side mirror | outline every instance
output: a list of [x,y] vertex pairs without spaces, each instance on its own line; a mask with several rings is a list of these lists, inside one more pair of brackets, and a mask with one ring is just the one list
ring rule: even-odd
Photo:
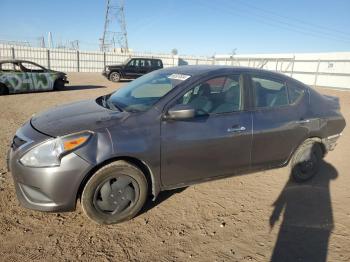
[[188,105],[176,105],[174,106],[168,110],[166,117],[166,119],[178,120],[182,120],[194,118],[195,116],[195,109],[192,107]]

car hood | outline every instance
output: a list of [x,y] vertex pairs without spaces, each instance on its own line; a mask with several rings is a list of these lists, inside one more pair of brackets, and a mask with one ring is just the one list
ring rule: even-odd
[[84,100],[86,101],[81,101],[56,107],[35,115],[32,118],[30,122],[33,127],[40,132],[53,137],[61,136],[81,131],[88,130],[93,131],[102,128],[106,128],[114,124],[124,118],[127,117],[128,113],[124,112],[110,110],[101,106],[94,100]]
[[48,70],[51,74],[52,73],[63,75],[68,75],[65,73],[60,71],[50,70],[52,69]]
[[125,65],[121,64],[115,64],[117,65],[112,65],[106,66],[109,68],[121,68]]

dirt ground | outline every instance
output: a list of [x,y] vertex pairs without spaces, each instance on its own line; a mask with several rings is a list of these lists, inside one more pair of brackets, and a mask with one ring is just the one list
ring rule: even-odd
[[[256,173],[202,184],[175,191],[163,192],[155,203],[149,203],[140,215],[132,220],[118,225],[106,226],[97,225],[86,219],[79,205],[77,212],[56,214],[32,211],[22,208],[17,202],[11,176],[6,169],[6,154],[12,137],[21,124],[35,113],[63,103],[94,97],[108,93],[122,85],[111,83],[98,74],[77,73],[68,75],[71,82],[67,91],[0,96],[0,261],[70,261],[74,260],[99,261],[268,261],[273,257],[275,261],[314,261],[350,261],[350,131],[346,128],[335,150],[327,155],[318,176],[311,181],[301,185],[290,182],[287,168]],[[342,112],[350,124],[350,92],[325,89],[318,89],[323,93],[339,96],[341,100]]]

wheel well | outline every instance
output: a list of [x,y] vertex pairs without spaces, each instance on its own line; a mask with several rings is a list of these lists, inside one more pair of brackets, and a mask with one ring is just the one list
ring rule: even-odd
[[322,152],[323,155],[321,156],[324,157],[326,155],[327,151],[326,147],[322,141],[323,140],[319,137],[309,137],[301,142],[297,147],[295,147],[285,164],[286,165],[287,163],[287,166],[292,159],[295,153],[302,144],[306,142],[304,141],[311,140],[312,140],[316,142],[320,145]]
[[326,155],[327,151],[325,144],[323,143],[321,138],[317,137],[311,137],[307,140],[313,140],[319,144],[321,148],[323,154],[322,158],[323,157]]
[[4,87],[5,89],[5,95],[8,95],[9,93],[9,89],[4,83],[0,83],[0,87]]
[[156,193],[154,189],[154,180],[152,177],[151,172],[149,168],[145,163],[140,160],[136,158],[130,157],[125,157],[118,157],[109,159],[99,164],[90,170],[83,180],[80,185],[77,193],[76,200],[80,198],[84,188],[89,179],[90,179],[95,172],[104,166],[111,163],[119,160],[123,160],[135,166],[140,169],[145,176],[147,181],[148,186],[151,190],[149,191],[149,195],[151,195],[153,199],[154,198]]
[[118,70],[113,70],[109,73],[108,78],[109,78],[111,74],[116,72],[121,76],[119,77],[124,77],[122,71]]

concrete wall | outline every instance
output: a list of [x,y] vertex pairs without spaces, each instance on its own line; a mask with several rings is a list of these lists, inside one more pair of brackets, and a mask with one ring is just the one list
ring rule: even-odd
[[245,66],[257,67],[284,73],[305,83],[310,85],[319,86],[345,88],[350,88],[350,52],[331,52],[327,53],[307,53],[263,54],[239,55],[235,55],[234,57],[227,55],[219,55],[215,57],[216,64],[225,64]]

